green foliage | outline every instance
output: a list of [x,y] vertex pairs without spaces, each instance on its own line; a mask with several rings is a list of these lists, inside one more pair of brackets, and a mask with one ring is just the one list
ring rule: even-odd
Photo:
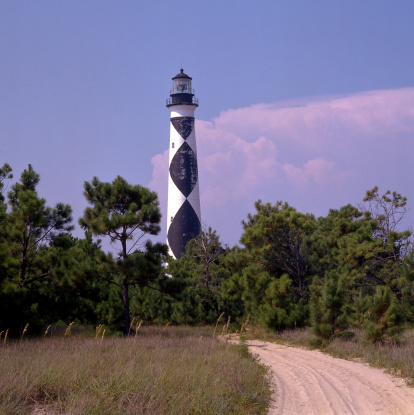
[[400,301],[404,314],[408,322],[413,323],[414,321],[414,251],[412,251],[407,255],[405,256],[400,278],[396,281],[396,285],[398,289],[401,294]]
[[368,279],[373,282],[373,286],[381,285],[390,287],[395,295],[401,300],[403,295],[405,259],[413,251],[413,243],[410,230],[400,231],[399,226],[404,219],[408,210],[406,205],[407,199],[396,192],[387,191],[381,196],[378,191],[378,187],[374,187],[373,189],[367,192],[364,201],[367,204],[361,206],[365,211],[365,216],[375,224],[372,235],[376,245],[370,251],[367,263],[372,271],[367,274]]
[[130,325],[130,295],[129,291],[131,286],[144,287],[159,277],[163,260],[167,253],[166,245],[158,243],[154,244],[149,241],[143,242],[144,235],[156,235],[160,230],[159,224],[161,217],[156,193],[138,185],[130,185],[119,175],[112,183],[102,182],[95,176],[91,182],[84,182],[84,196],[92,207],[85,208],[84,215],[79,221],[80,225],[85,229],[98,236],[109,236],[112,243],[118,242],[118,259],[113,259],[110,254],[100,265],[99,277],[110,283],[119,287],[122,291],[122,299],[124,310],[124,334],[128,333]]
[[[360,230],[362,222],[359,220],[363,214],[351,205],[347,205],[338,210],[331,209],[326,217],[321,217],[317,219],[316,228],[307,240],[308,249],[312,272],[317,275],[322,275],[326,272],[332,270],[337,270],[342,264],[343,255],[341,249],[350,245],[346,242],[341,242],[356,233],[360,233],[365,234],[365,232]],[[367,237],[369,237],[371,230],[368,228]]]
[[41,324],[40,314],[43,305],[48,302],[51,288],[61,285],[59,269],[67,259],[66,255],[67,250],[63,244],[59,244],[59,240],[64,240],[73,228],[71,224],[72,219],[70,206],[58,203],[55,208],[48,207],[44,199],[39,198],[36,188],[40,179],[30,164],[27,169],[23,171],[19,182],[15,183],[8,194],[10,209],[9,213],[2,209],[3,215],[1,222],[1,268],[1,287],[2,307],[7,309],[6,317],[2,317],[4,323],[13,324],[14,330],[20,328],[29,321],[35,327],[37,322]]
[[252,314],[253,318],[276,330],[280,330],[304,325],[307,319],[307,311],[309,296],[309,285],[311,278],[309,256],[306,241],[314,231],[316,223],[313,216],[300,213],[285,203],[279,202],[275,205],[264,204],[259,200],[255,205],[256,211],[255,215],[248,214],[248,220],[243,222],[244,232],[240,241],[245,245],[245,249],[234,249],[225,261],[232,271],[232,275],[228,279],[223,286],[223,297],[234,302],[239,301],[243,302],[246,312]]
[[183,285],[183,281],[177,278],[166,278],[166,280],[159,280],[155,286],[144,288],[131,297],[131,313],[141,319],[150,324],[164,325],[169,322],[174,325],[193,325],[200,324],[203,320],[202,310],[200,308],[200,304],[194,292],[188,290],[186,285]]
[[[373,339],[379,335],[374,323],[364,320],[369,304],[373,304],[372,296],[378,295],[378,287],[386,291],[390,290],[393,301],[402,305],[406,315],[411,315],[413,306],[413,288],[411,274],[412,264],[409,264],[410,240],[410,232],[397,232],[397,226],[401,221],[405,211],[405,199],[395,192],[389,199],[390,191],[382,196],[378,196],[378,188],[368,191],[365,200],[369,204],[360,206],[361,211],[350,205],[344,207],[337,211],[332,209],[327,217],[318,219],[318,227],[309,240],[309,249],[313,272],[326,275],[333,285],[330,289],[335,289],[335,279],[332,275],[339,274],[349,293],[345,303],[350,307],[343,314],[353,326],[360,327],[364,322],[366,329],[371,333],[367,336]],[[322,313],[320,309],[313,307],[314,313],[313,321],[318,320],[315,331],[329,337],[328,325],[322,330],[320,324]],[[394,324],[399,325],[399,317]],[[336,309],[332,303],[332,312]]]
[[34,170],[30,164],[29,168],[22,173],[20,181],[14,185],[9,193],[9,202],[11,210],[7,218],[6,232],[8,236],[7,241],[9,245],[10,258],[6,265],[9,271],[8,285],[14,285],[18,289],[22,289],[36,281],[48,278],[51,272],[51,262],[46,247],[48,243],[52,243],[57,238],[73,230],[70,206],[58,203],[54,209],[46,206],[46,201],[38,197],[36,187],[40,179],[38,174]]
[[[112,183],[102,182],[95,176],[92,181],[84,183],[84,195],[91,207],[85,209],[83,218],[78,221],[82,227],[89,230],[95,235],[106,235],[110,237],[112,242],[118,241],[121,245],[120,254],[125,259],[146,234],[155,235],[159,233],[160,229],[159,224],[161,217],[156,193],[138,185],[130,185],[119,175]],[[132,246],[127,247],[127,241],[132,241]]]
[[279,276],[287,273],[292,280],[296,298],[309,299],[309,271],[310,265],[305,241],[315,230],[315,219],[312,215],[300,213],[286,203],[279,202],[275,205],[264,204],[259,200],[255,205],[257,213],[253,215],[249,214],[247,221],[243,221],[244,232],[240,241],[257,259],[272,276]]
[[223,298],[227,301],[236,304],[243,304],[244,314],[252,314],[252,320],[265,325],[273,329],[280,330],[292,327],[302,326],[306,317],[306,304],[300,300],[297,302],[291,300],[294,298],[294,290],[292,281],[288,275],[284,274],[279,278],[272,277],[260,264],[254,263],[251,259],[251,255],[240,249],[235,249],[228,257],[226,263],[231,263],[233,270],[239,270],[235,272],[223,283]]
[[[5,164],[0,170],[0,330],[11,328],[10,335],[18,336],[28,322],[32,333],[56,321],[111,325],[128,333],[132,314],[142,320],[156,324],[214,324],[222,312],[233,321],[244,321],[248,313],[251,320],[276,330],[307,326],[310,321],[314,331],[323,342],[347,333],[347,327],[364,328],[367,338],[374,342],[397,338],[405,321],[414,323],[414,253],[411,232],[400,229],[408,209],[406,198],[397,193],[388,191],[381,195],[376,187],[368,191],[363,203],[358,208],[348,205],[338,210],[330,210],[327,216],[315,219],[313,215],[300,213],[286,203],[279,202],[275,204],[256,202],[254,211],[243,223],[242,247],[224,247],[216,231],[208,227],[187,244],[186,251],[179,260],[167,259],[167,245],[145,241],[146,235],[157,235],[160,229],[160,214],[157,195],[144,187],[129,184],[119,176],[113,182],[105,183],[96,178],[84,184],[84,194],[90,205],[79,222],[86,232],[83,239],[71,237],[71,207],[62,203],[50,208],[37,192],[40,177],[30,165],[8,192],[5,200],[6,182],[12,178],[10,165]],[[113,247],[119,250],[117,255],[105,254],[93,236],[109,237]]]
[[3,202],[4,200],[3,190],[4,188],[4,181],[13,178],[12,169],[6,162],[0,169],[0,202]]
[[232,303],[224,300],[222,294],[222,285],[231,274],[225,265],[225,260],[228,250],[222,245],[216,232],[209,228],[202,230],[199,235],[188,243],[184,254],[177,260],[170,260],[166,273],[172,276],[172,280],[181,282],[182,291],[177,298],[177,302],[173,308],[172,315],[176,322],[184,322],[189,325],[198,322],[206,324],[214,324],[221,313],[225,312],[226,316],[230,315],[234,318],[240,313],[234,308]]
[[387,338],[395,340],[404,330],[404,316],[401,309],[401,306],[389,287],[385,287],[379,286],[376,290],[375,294],[367,299],[367,311],[364,316],[363,327],[365,336],[368,341],[375,342],[382,341]]
[[345,278],[339,276],[334,272],[332,272],[325,277],[323,283],[319,278],[315,278],[311,288],[312,292],[310,307],[312,329],[316,336],[326,340],[330,340],[335,336],[341,336],[348,328],[349,298],[349,294]]
[[221,256],[225,254],[225,250],[220,241],[216,231],[210,227],[207,229],[203,229],[197,237],[189,241],[186,247],[186,253],[187,261],[182,261],[185,262],[192,261],[193,268],[192,268],[194,280],[193,282],[195,286],[204,288],[208,291],[218,291],[222,277],[223,269],[221,269],[219,265]]
[[275,328],[281,330],[303,325],[306,318],[307,310],[307,305],[302,299],[297,302],[292,302],[292,296],[295,294],[292,286],[292,281],[287,274],[283,274],[280,278],[271,280],[265,292],[263,303],[258,307],[258,311],[261,321],[269,327]]

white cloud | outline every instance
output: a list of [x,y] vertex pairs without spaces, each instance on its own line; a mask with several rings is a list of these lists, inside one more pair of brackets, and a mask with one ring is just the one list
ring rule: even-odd
[[[344,130],[363,132],[369,138],[373,138],[391,128],[396,131],[413,131],[413,105],[414,87],[394,90],[378,91],[370,91],[343,97],[338,97],[314,100],[304,100],[298,101],[298,105],[283,107],[283,103],[254,105],[250,107],[223,112],[214,122],[217,129],[224,131],[231,131],[246,139],[246,136],[257,135],[272,136],[281,140],[291,140],[310,145],[309,135],[317,135],[318,141],[324,142],[326,136],[333,137]],[[318,135],[322,131],[324,137]]]
[[283,166],[284,172],[285,170],[287,180],[292,182],[297,185],[301,186],[306,185],[310,185],[314,183],[322,185],[328,182],[329,178],[331,178],[330,174],[334,167],[334,163],[327,161],[323,159],[316,159],[314,160],[310,160],[302,167],[296,167],[292,164],[286,164]]
[[[260,104],[245,108],[227,110],[211,121],[198,120],[196,124],[202,215],[205,220],[222,234],[225,241],[236,243],[242,232],[240,222],[253,208],[253,202],[259,198],[273,203],[278,200],[285,200],[300,210],[313,212],[319,215],[327,213],[329,208],[336,208],[346,203],[356,203],[362,199],[366,190],[377,184],[382,189],[397,190],[412,199],[414,205],[414,195],[411,184],[411,160],[414,149],[414,87],[396,90],[372,91],[347,96],[302,100],[295,103]],[[150,187],[158,191],[165,210],[167,190],[168,151],[154,157],[152,161],[154,169]]]
[[226,133],[221,134],[220,130],[211,130],[212,123],[201,121],[196,122],[198,141],[198,147],[201,190],[201,197],[203,201],[217,205],[222,205],[241,198],[252,192],[256,186],[264,180],[275,179],[279,168],[277,157],[277,151],[274,143],[264,137],[259,137],[255,142],[247,142],[232,134]]

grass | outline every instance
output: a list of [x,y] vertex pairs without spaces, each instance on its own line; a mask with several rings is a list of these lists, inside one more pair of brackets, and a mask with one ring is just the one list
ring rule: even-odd
[[[389,373],[405,378],[408,385],[414,386],[414,329],[409,328],[400,337],[398,344],[394,342],[389,342],[372,344],[365,341],[364,336],[361,330],[353,330],[355,337],[348,339],[336,338],[319,349],[333,356],[349,360],[357,360],[365,362],[374,367],[383,368]],[[276,342],[287,345],[312,349],[316,349],[317,342],[315,337],[309,328],[285,331],[279,334],[273,333],[260,327],[253,336],[254,330],[243,336],[247,339],[256,338],[272,342]]]
[[201,414],[205,415],[232,414],[265,414],[270,398],[270,387],[267,369],[261,365],[249,354],[244,346],[230,344],[212,338],[213,328],[163,327],[141,327],[136,336],[127,338],[94,337],[76,336],[67,333],[66,337],[51,337],[7,342],[6,346],[0,348],[0,414],[29,414],[40,413],[38,408],[44,408],[45,414],[131,414],[172,415]]

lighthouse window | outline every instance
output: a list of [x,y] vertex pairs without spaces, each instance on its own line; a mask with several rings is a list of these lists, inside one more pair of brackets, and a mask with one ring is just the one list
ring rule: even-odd
[[177,93],[191,93],[191,80],[187,79],[180,79],[174,81],[174,92]]
[[170,220],[172,224],[174,217],[172,215]]
[[174,141],[172,144],[172,148],[174,148]]

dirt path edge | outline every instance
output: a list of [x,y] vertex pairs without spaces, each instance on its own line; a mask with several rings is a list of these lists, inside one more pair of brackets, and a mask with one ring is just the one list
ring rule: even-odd
[[316,350],[308,350],[255,340],[246,342],[249,351],[259,357],[261,363],[269,366],[272,376],[274,387],[269,415],[284,415],[295,414],[318,415],[341,414],[369,415],[373,414],[380,415],[396,414],[409,415],[414,414],[414,389],[406,386],[404,380],[387,374],[382,369],[372,368],[366,364],[332,357]]

